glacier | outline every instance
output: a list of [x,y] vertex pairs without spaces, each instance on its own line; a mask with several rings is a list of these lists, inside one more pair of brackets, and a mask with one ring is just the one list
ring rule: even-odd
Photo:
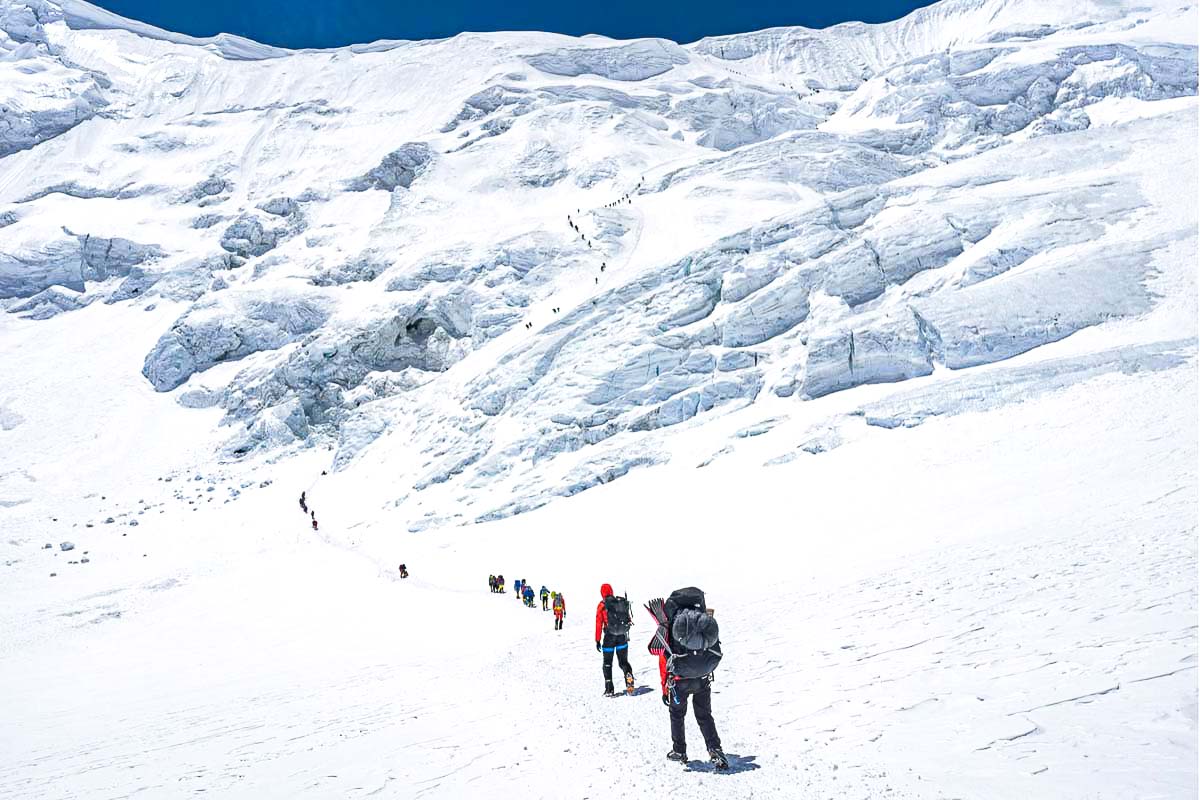
[[[71,536],[83,553],[94,530],[158,527],[216,536],[213,558],[239,576],[277,547],[305,579],[318,579],[322,560],[290,533],[267,538],[285,480],[321,499],[322,531],[307,544],[334,552],[339,590],[388,604],[395,586],[360,587],[395,558],[458,559],[417,580],[430,599],[512,545],[530,563],[590,583],[586,554],[560,565],[523,539],[564,536],[573,555],[597,529],[669,538],[693,533],[718,548],[751,599],[811,571],[812,619],[784,623],[801,640],[835,612],[844,636],[903,646],[869,624],[871,587],[888,592],[887,625],[952,643],[972,630],[897,600],[920,582],[916,550],[964,620],[982,615],[971,598],[993,595],[1019,608],[1033,596],[989,578],[988,558],[1028,578],[1043,540],[1058,584],[1026,586],[1052,602],[1094,607],[1118,563],[1083,571],[1087,597],[1068,592],[1071,551],[1102,546],[1131,559],[1138,525],[1148,525],[1137,591],[1169,578],[1168,620],[1113,623],[1110,638],[1171,629],[1120,683],[1194,668],[1194,635],[1195,473],[1197,10],[1188,0],[943,0],[893,22],[736,33],[685,43],[529,32],[465,33],[439,41],[384,41],[328,50],[287,50],[224,34],[204,40],[158,29],[78,0],[0,0],[0,447],[0,512],[10,520],[13,574],[32,563],[22,548]],[[857,649],[797,654],[807,670],[839,670],[818,684],[828,705],[768,706],[761,723],[806,753],[823,732],[863,725],[831,748],[890,777],[857,776],[859,793],[878,797],[886,784],[916,796],[1072,796],[1195,795],[1196,766],[1126,772],[1108,782],[1063,754],[1080,742],[1014,707],[992,717],[963,700],[929,700],[904,655],[883,658],[913,707],[872,687],[864,696],[932,721],[916,740],[959,752],[935,733],[940,724],[991,733],[976,745],[990,783],[945,777],[948,765],[908,744],[875,759],[875,734],[897,739],[908,728],[870,708],[839,716]],[[1044,685],[1015,689],[1004,676],[1040,668],[1014,632],[989,630],[982,638],[999,687],[1036,707]],[[1185,708],[1159,708],[1183,733],[1149,732],[1159,751],[1195,756],[1195,692]],[[177,552],[161,568],[130,561],[128,580],[149,598],[190,569]],[[837,543],[797,544],[804,531],[845,526],[878,558],[872,573]],[[1059,736],[1046,780],[1023,768],[1018,750],[1035,737]],[[22,766],[0,774],[5,796],[31,796],[35,748],[21,748]],[[323,633],[382,661],[396,656],[322,618]],[[655,565],[632,566],[604,553],[597,561],[650,592]],[[1129,742],[1103,725],[1098,746],[1114,770]],[[763,796],[786,796],[787,781],[746,767]],[[430,701],[429,731],[453,728],[452,704]],[[945,545],[961,548],[976,583],[959,583]],[[1076,646],[1064,620],[1041,662]],[[434,784],[437,795],[462,796],[475,773]],[[806,780],[823,792],[838,778],[824,763]],[[912,537],[911,553],[882,537],[894,527]],[[932,785],[899,777],[911,758]],[[752,557],[725,541],[730,532],[754,542]],[[588,787],[608,791],[614,776],[589,772]],[[474,600],[452,597],[453,614],[475,614]],[[769,660],[770,647],[745,638],[746,651]],[[1130,708],[1113,718],[1155,728]],[[405,675],[436,668],[415,656]],[[114,610],[89,598],[97,622]],[[125,791],[116,776],[90,786]],[[650,777],[633,794],[665,790]]]

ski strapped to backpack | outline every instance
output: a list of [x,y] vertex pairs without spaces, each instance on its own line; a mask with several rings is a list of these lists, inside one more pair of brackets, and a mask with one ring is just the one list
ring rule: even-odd
[[668,640],[667,617],[664,605],[666,601],[662,598],[657,598],[649,601],[644,607],[654,619],[657,627],[654,635],[648,645],[649,654],[657,656],[667,651],[669,646]]

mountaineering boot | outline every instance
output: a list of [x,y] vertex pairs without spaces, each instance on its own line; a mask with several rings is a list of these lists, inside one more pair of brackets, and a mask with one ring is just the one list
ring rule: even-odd
[[721,771],[729,769],[729,763],[727,758],[721,749],[714,749],[709,751],[710,761],[713,765],[715,769]]
[[603,694],[604,697],[609,697],[609,698],[617,696],[615,692],[612,687],[606,687]]
[[673,748],[666,756],[668,760],[676,761],[682,763],[687,763],[687,756],[685,751],[678,751]]
[[626,691],[627,694],[632,695],[634,691],[635,687],[635,681],[634,677],[632,673],[626,673],[625,677]]

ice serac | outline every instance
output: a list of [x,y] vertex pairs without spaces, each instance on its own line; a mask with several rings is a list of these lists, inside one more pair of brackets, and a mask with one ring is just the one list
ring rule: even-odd
[[[222,404],[233,417],[250,421],[284,398],[298,398],[306,418],[314,424],[340,424],[361,402],[369,400],[373,390],[382,398],[413,388],[408,381],[386,379],[413,369],[424,372],[443,372],[464,355],[472,323],[470,306],[458,297],[404,299],[374,310],[374,325],[346,327],[333,324],[315,336],[308,337],[279,364],[265,369],[248,368],[226,392]],[[363,391],[355,391],[370,381],[374,386]],[[306,332],[315,328],[316,324],[306,326]]]
[[135,266],[162,258],[166,254],[158,245],[142,244],[118,237],[108,238],[89,235],[79,236],[81,256],[83,264],[82,275],[85,280],[103,281],[111,277],[123,277],[129,275]]
[[944,296],[914,300],[914,305],[938,332],[941,353],[948,368],[964,368],[1004,360],[1111,319],[1129,318],[1150,310],[1153,304],[1149,283],[1154,245],[1110,243],[1107,247],[1086,247],[1069,254],[1057,252],[1044,258],[1020,281],[984,282]]
[[[1006,0],[945,0],[915,11],[901,19],[876,25],[848,22],[820,30],[792,27],[704,38],[689,46],[695,51],[720,60],[734,62],[739,70],[781,75],[803,90],[853,91],[867,79],[889,67],[947,51],[969,51],[975,44],[1009,42],[1030,43],[1060,32],[1113,23],[1136,13],[1137,4],[1090,0],[1074,4],[1010,2]],[[1151,7],[1161,12],[1170,7],[1164,2]]]
[[863,320],[850,330],[838,326],[833,329],[814,332],[810,337],[802,389],[804,395],[814,398],[863,384],[896,382],[930,374],[933,366],[929,347],[917,315],[902,309],[892,313]]
[[686,50],[673,42],[655,39],[648,39],[610,47],[565,48],[549,52],[525,56],[525,61],[540,71],[551,74],[572,77],[589,74],[620,81],[643,81],[667,72],[676,66],[689,63],[689,57]]
[[8,231],[6,235],[6,243],[0,247],[0,298],[30,297],[51,286],[58,285],[79,291],[85,289],[78,240],[73,237],[59,237],[48,240],[22,240],[8,237],[15,231]]
[[192,374],[203,371],[218,363],[239,359],[256,352],[275,349],[319,327],[329,316],[329,303],[319,296],[304,296],[298,293],[280,293],[263,296],[253,291],[234,295],[226,294],[195,307],[174,323],[146,357],[142,372],[158,391],[169,391],[186,382]]
[[889,147],[905,152],[933,151],[957,157],[992,147],[1006,136],[1034,137],[1084,129],[1091,124],[1086,107],[1105,100],[1128,98],[1152,101],[1196,94],[1196,47],[1167,44],[1149,46],[1095,45],[1027,50],[1017,59],[1014,47],[995,47],[966,52],[935,54],[889,68],[873,78],[842,105],[830,121],[829,130],[885,129],[894,121],[904,132],[904,139],[893,139]]
[[83,69],[64,58],[60,48],[51,43],[44,27],[63,19],[58,5],[42,0],[1,0],[0,5],[0,158],[28,149],[57,136],[98,114],[109,102],[105,94],[111,83],[102,72]]
[[141,243],[120,237],[107,237],[88,234],[73,234],[70,230],[46,225],[37,216],[31,215],[5,228],[4,240],[0,244],[0,297],[29,297],[55,285],[81,292],[85,291],[89,282],[103,282],[110,278],[127,276],[138,265],[153,263],[167,255],[159,245]]
[[222,248],[243,258],[249,258],[263,255],[276,247],[279,237],[279,232],[272,228],[265,227],[261,221],[251,216],[243,216],[230,225],[223,233],[220,242]]
[[85,294],[60,286],[52,286],[9,307],[8,312],[26,319],[37,320],[49,319],[64,312],[77,310],[87,305],[90,300]]
[[814,129],[826,116],[820,109],[795,98],[789,91],[770,91],[736,87],[725,90],[713,90],[682,99],[674,105],[669,117],[680,120],[689,130],[700,132],[696,142],[700,145],[722,151],[729,151],[745,145],[770,139],[780,134],[792,131]]
[[409,188],[415,178],[422,174],[433,157],[429,146],[423,142],[414,142],[406,144],[384,157],[380,163],[365,174],[351,181],[349,188],[353,191],[362,191],[368,189],[381,189],[389,192],[399,188]]

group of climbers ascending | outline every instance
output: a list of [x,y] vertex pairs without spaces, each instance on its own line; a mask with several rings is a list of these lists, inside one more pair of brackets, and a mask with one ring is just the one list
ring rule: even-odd
[[643,175],[634,188],[617,199],[604,205],[603,208],[611,208],[621,204],[632,204],[632,197],[642,186],[645,180]]
[[[306,490],[301,493],[299,500],[299,504],[302,512],[310,515],[312,528],[314,531],[318,531],[318,522],[315,516],[315,510],[309,509],[307,502],[307,493]],[[401,578],[406,580],[409,576],[406,564],[400,562],[398,570]],[[327,474],[324,470],[321,475]]]
[[643,178],[641,181],[637,181],[637,186],[634,187],[634,192],[626,192],[611,203],[606,203],[600,207],[606,209],[611,209],[621,204],[634,205],[634,193],[642,187],[642,181],[647,180]]
[[[532,585],[527,580],[519,579],[514,582],[514,590],[517,597],[526,607],[535,608],[535,597],[540,596],[542,611],[553,611],[554,619],[554,630],[561,630],[565,616],[565,598],[562,593],[549,590],[544,584],[538,593],[534,591]],[[494,593],[505,593],[505,583],[503,575],[489,575],[489,588]]]
[[[632,204],[632,196],[643,184],[646,178],[642,177],[633,189],[616,200],[606,204],[602,208],[610,208],[623,203]],[[570,213],[566,215],[568,225],[591,250],[593,247],[593,243],[580,228]],[[532,330],[534,326],[533,322],[527,320],[524,324],[525,330]],[[602,262],[599,272],[604,273],[606,269],[606,263]],[[553,307],[551,312],[556,314],[561,311],[561,307]],[[599,276],[594,276],[594,285],[599,285]],[[577,213],[581,213],[581,209],[577,209]],[[593,300],[593,306],[597,302]]]
[[568,214],[567,219],[568,225],[580,236],[580,240],[585,242],[589,248],[592,248],[592,243],[580,229],[578,225],[575,223],[570,214]]
[[[671,744],[667,759],[687,763],[685,723],[689,697],[711,761],[716,770],[729,770],[729,761],[723,750],[712,713],[711,690],[715,671],[723,656],[717,623],[701,589],[689,587],[673,591],[666,599],[653,599],[645,607],[657,624],[647,650],[658,659],[662,703],[669,708]],[[624,674],[625,694],[634,695],[636,682],[628,651],[633,618],[628,595],[616,595],[610,583],[603,583],[600,588],[601,599],[596,609],[594,639],[596,650],[602,654],[602,670],[605,697],[617,697],[613,681],[614,657]],[[517,595],[527,607],[534,607],[534,597],[540,595],[543,610],[554,610],[555,630],[561,630],[565,613],[565,599],[562,593],[549,591],[544,585],[536,594],[529,581],[522,579],[513,583]],[[489,575],[489,590],[504,593],[504,575]]]
[[[689,697],[712,764],[716,770],[729,770],[730,764],[723,750],[712,713],[711,698],[714,673],[723,656],[718,625],[702,591],[693,586],[673,591],[666,599],[655,599],[644,605],[657,625],[647,650],[658,659],[662,703],[669,708],[671,744],[667,759],[687,764],[685,721]],[[596,609],[594,639],[596,650],[602,654],[602,670],[605,697],[616,697],[612,674],[614,657],[623,672],[626,695],[635,695],[635,677],[629,658],[629,639],[633,621],[628,594],[617,596],[608,582],[600,586],[601,600]],[[542,611],[553,611],[555,631],[562,631],[565,617],[565,598],[563,593],[549,590],[544,584],[537,593],[526,579],[514,583],[517,597],[529,608],[535,608],[535,598],[540,596]],[[302,512],[310,516],[314,531],[318,528],[315,511],[308,507],[307,492],[303,491],[298,499]],[[494,593],[505,593],[505,577],[501,574],[488,577],[489,590]],[[400,563],[400,578],[408,578],[407,566]]]
[[318,522],[315,516],[315,510],[310,510],[307,505],[306,491],[302,491],[299,501],[299,504],[303,513],[310,515],[312,528],[314,531],[318,530]]

